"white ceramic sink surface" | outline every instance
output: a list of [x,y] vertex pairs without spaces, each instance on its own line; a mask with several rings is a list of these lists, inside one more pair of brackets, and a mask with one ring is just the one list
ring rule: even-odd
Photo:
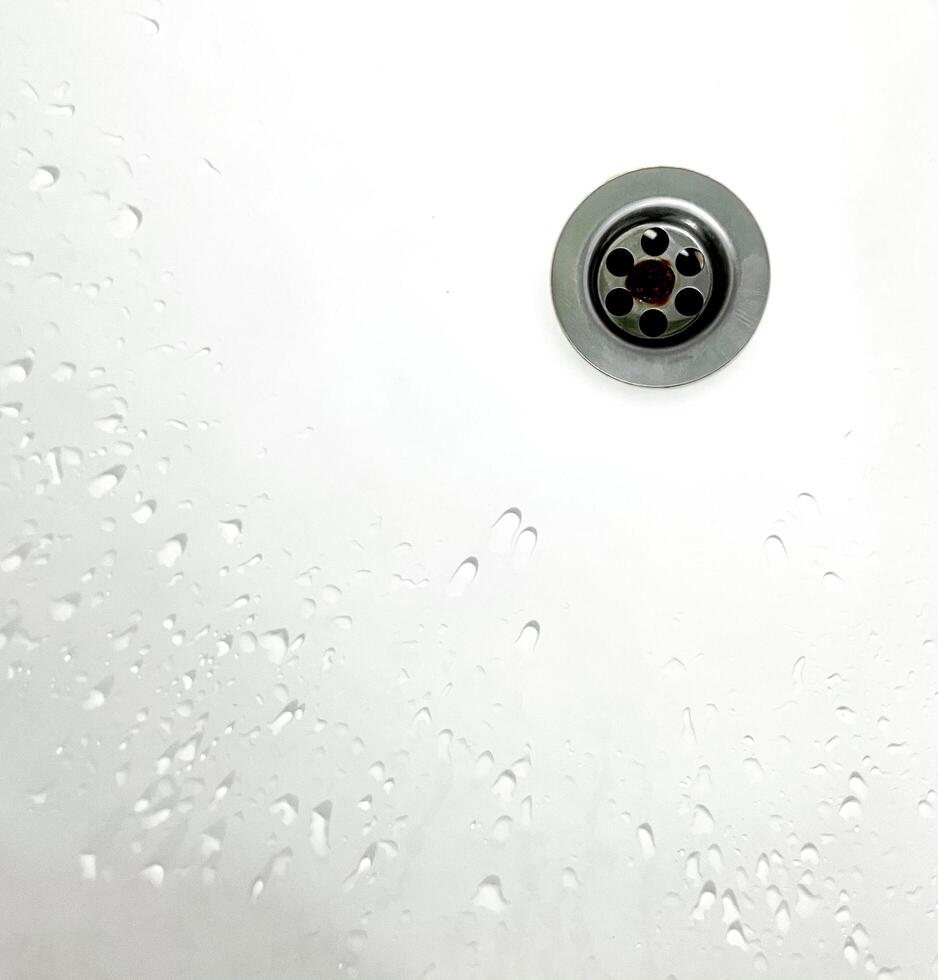
[[[927,977],[934,963],[938,788],[935,527],[934,262],[938,8],[931,2],[585,4],[285,4],[5,0],[0,39],[0,550],[0,922],[0,973],[8,977],[741,978]],[[581,360],[556,325],[548,292],[551,251],[565,219],[585,194],[616,173],[661,164],[692,168],[726,183],[757,216],[773,262],[770,303],[752,342],[717,375],[680,389],[648,390],[613,382]]]

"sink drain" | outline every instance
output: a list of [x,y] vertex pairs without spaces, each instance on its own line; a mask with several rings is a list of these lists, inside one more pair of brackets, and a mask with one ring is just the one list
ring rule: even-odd
[[716,181],[695,172],[673,168],[652,168],[620,175],[597,189],[574,211],[563,230],[555,250],[552,271],[553,301],[560,323],[575,348],[593,365],[618,380],[646,386],[674,386],[702,378],[723,366],[739,352],[755,331],[765,306],[769,284],[769,263],[764,239],[751,213],[735,195]]

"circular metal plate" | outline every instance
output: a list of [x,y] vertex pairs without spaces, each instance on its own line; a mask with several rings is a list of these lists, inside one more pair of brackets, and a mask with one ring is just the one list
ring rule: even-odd
[[[701,174],[684,169],[660,167],[625,173],[600,186],[576,208],[562,231],[554,252],[551,281],[554,306],[561,325],[571,343],[587,361],[614,379],[655,388],[679,385],[703,378],[726,364],[744,347],[756,329],[766,305],[770,275],[766,244],[756,221],[744,204],[727,187]],[[670,305],[660,304],[672,317],[664,327],[664,313],[655,310],[654,328],[645,335],[639,326],[644,300],[658,304],[660,297],[635,293],[640,298],[630,301],[628,273],[634,266],[625,264],[617,282],[612,281],[610,271],[619,272],[609,255],[624,243],[634,252],[648,228],[670,229],[678,244],[693,243],[703,255],[707,286],[703,310],[682,320]],[[654,232],[645,239],[655,262],[670,266],[671,253],[659,254]],[[665,268],[670,283],[683,284],[680,271],[674,276]]]

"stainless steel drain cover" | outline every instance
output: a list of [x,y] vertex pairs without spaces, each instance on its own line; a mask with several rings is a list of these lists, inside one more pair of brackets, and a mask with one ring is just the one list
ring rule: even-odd
[[567,222],[556,245],[552,268],[552,295],[557,316],[569,340],[585,359],[611,377],[634,384],[659,387],[679,385],[705,377],[727,363],[745,346],[757,327],[767,300],[770,275],[766,244],[757,223],[745,205],[723,185],[697,172],[674,168],[650,168],[620,175],[598,188],[579,205]]

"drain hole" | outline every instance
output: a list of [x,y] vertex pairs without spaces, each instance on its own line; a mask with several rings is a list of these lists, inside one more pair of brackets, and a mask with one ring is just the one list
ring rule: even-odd
[[690,277],[698,274],[703,269],[704,261],[701,252],[694,248],[685,248],[680,251],[676,257],[675,264],[678,270],[682,275]]
[[635,297],[641,301],[653,305],[661,305],[666,302],[671,294],[675,283],[675,276],[669,264],[663,260],[653,260],[647,259],[638,263],[628,277],[627,285]]
[[674,302],[675,307],[680,314],[684,316],[693,316],[700,312],[704,303],[703,295],[697,290],[693,288],[684,288],[677,293]]
[[668,320],[666,315],[660,310],[647,310],[641,316],[639,322],[639,326],[643,334],[650,337],[660,337],[666,330],[668,326]]
[[622,317],[627,315],[631,310],[633,303],[633,296],[625,289],[621,288],[617,288],[610,291],[606,296],[605,303],[607,311],[614,317]]
[[652,256],[658,256],[664,253],[668,247],[669,243],[669,237],[663,229],[659,228],[652,228],[645,232],[641,239],[641,246],[646,254]]
[[606,259],[606,267],[610,274],[619,278],[623,278],[627,276],[632,269],[634,262],[631,252],[624,248],[616,248],[610,252]]

